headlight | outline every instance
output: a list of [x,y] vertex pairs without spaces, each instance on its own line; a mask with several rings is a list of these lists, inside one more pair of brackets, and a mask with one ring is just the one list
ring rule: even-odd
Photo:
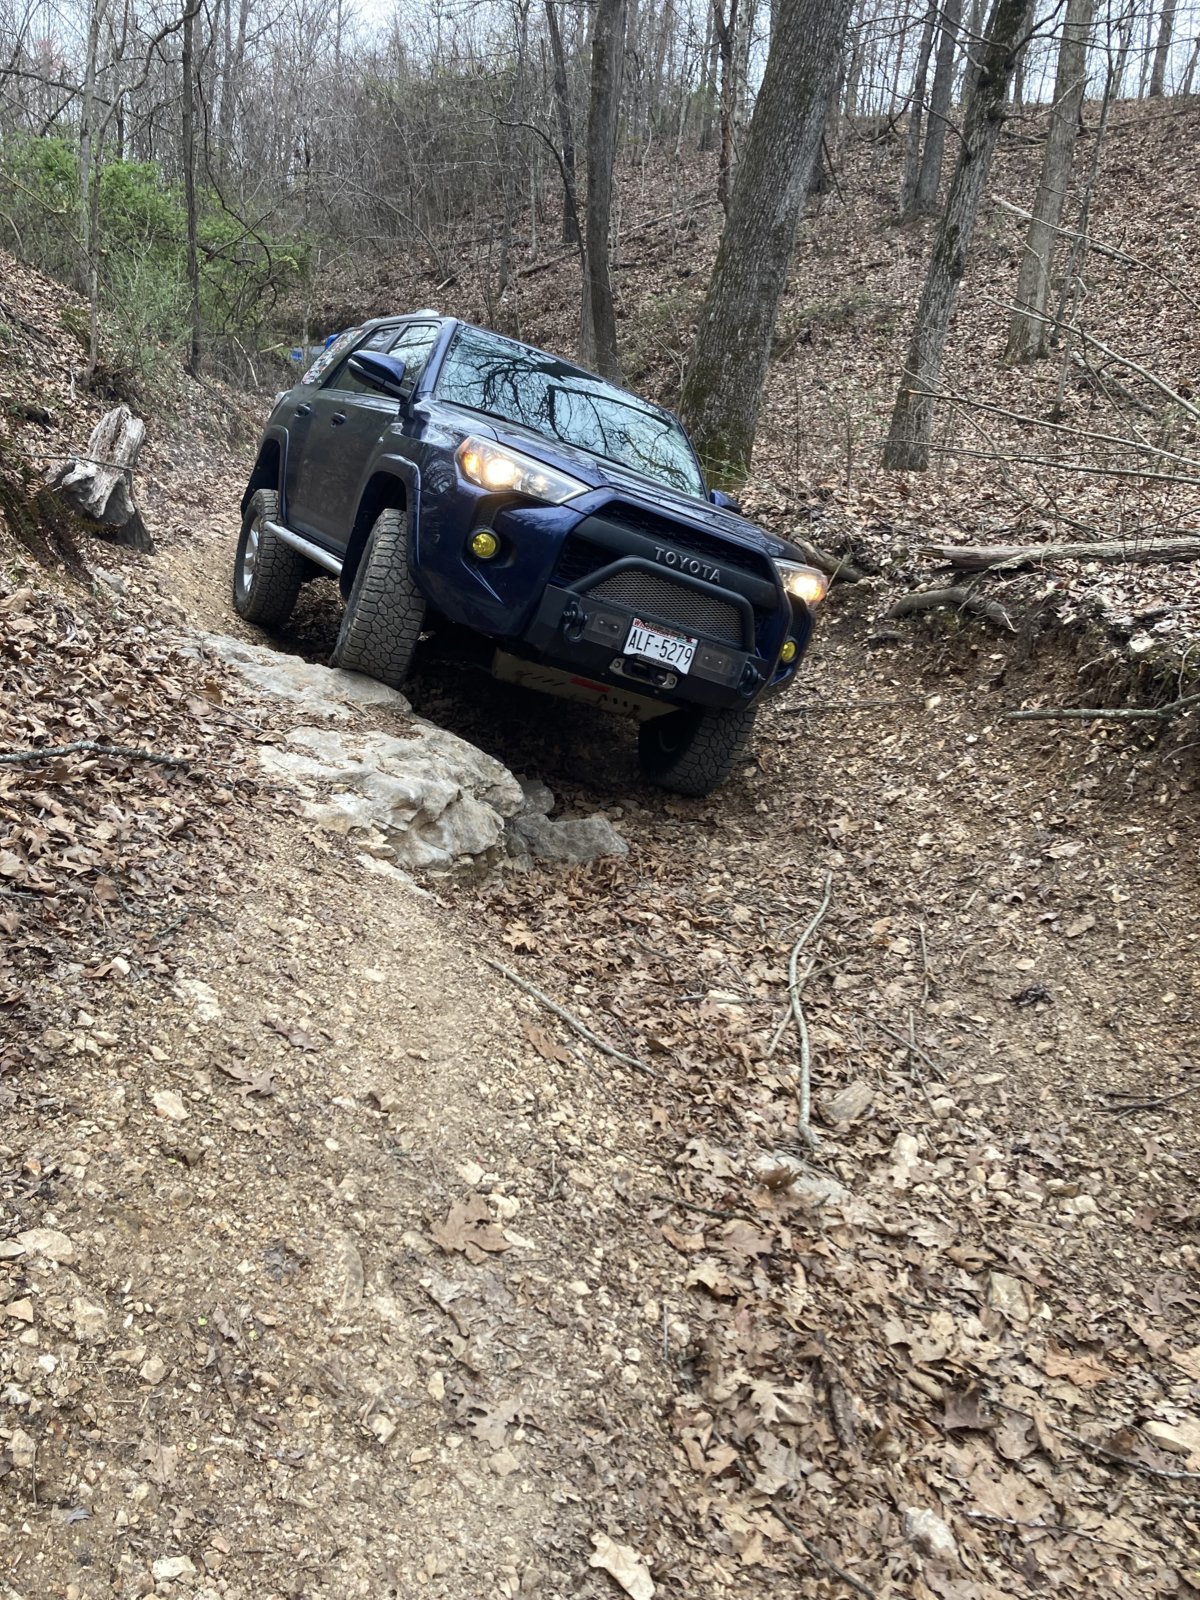
[[484,489],[495,492],[508,491],[555,504],[560,504],[586,491],[588,485],[517,451],[477,437],[469,437],[457,448],[456,457],[460,472],[470,482]]
[[775,560],[775,565],[784,587],[790,595],[811,607],[821,603],[828,589],[829,581],[826,575],[813,567],[784,560]]

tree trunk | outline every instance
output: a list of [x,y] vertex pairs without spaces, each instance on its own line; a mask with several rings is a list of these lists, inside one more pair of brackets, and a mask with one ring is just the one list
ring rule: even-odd
[[956,65],[958,38],[962,12],[962,0],[945,0],[942,10],[941,28],[932,94],[928,111],[925,145],[912,203],[914,214],[928,214],[935,210],[941,181],[947,130]]
[[1191,94],[1198,61],[1200,61],[1200,34],[1194,41],[1182,83],[1179,90],[1180,95],[1185,97]]
[[80,285],[88,300],[89,314],[88,356],[85,382],[90,385],[97,366],[99,350],[100,166],[97,120],[97,84],[99,41],[107,0],[93,0],[89,15],[84,78],[80,118],[79,151],[79,208],[81,252]]
[[939,4],[939,0],[931,0],[923,26],[911,97],[901,186],[900,211],[903,217],[910,213],[916,191],[919,172],[928,67],[931,55]]
[[1160,18],[1160,23],[1149,89],[1150,96],[1159,97],[1165,93],[1165,75],[1172,39],[1177,0],[1163,0]]
[[705,467],[718,482],[733,483],[744,479],[750,467],[759,404],[766,375],[777,308],[792,255],[800,209],[819,150],[828,101],[838,66],[851,0],[778,0],[768,57],[683,388],[681,410]]
[[593,23],[591,80],[587,146],[586,242],[580,342],[581,359],[605,377],[619,382],[621,376],[609,266],[609,246],[613,174],[619,114],[625,23],[625,0],[598,0]]
[[1069,0],[1058,55],[1054,95],[1037,196],[1027,232],[1014,300],[1018,308],[1011,317],[1005,361],[1012,364],[1035,360],[1045,354],[1049,332],[1045,317],[1057,233],[1070,180],[1073,154],[1086,85],[1088,47],[1095,0]]
[[718,0],[711,0],[706,14],[706,31],[702,55],[701,104],[701,125],[699,137],[699,149],[702,154],[711,152],[714,142],[718,44],[715,21],[715,17]]
[[562,174],[565,193],[562,233],[562,243],[567,244],[579,243],[575,150],[566,61],[555,6],[555,0],[544,0],[553,64],[553,94],[560,135],[562,162]]
[[736,94],[735,71],[735,34],[739,0],[729,0],[729,14],[727,19],[723,9],[724,0],[714,0],[713,16],[720,70],[719,130],[720,134],[717,186],[718,197],[723,207],[728,210],[733,157],[734,105]]
[[186,220],[186,266],[189,294],[189,350],[186,368],[193,377],[199,376],[201,356],[201,322],[197,233],[198,227],[196,183],[195,120],[195,63],[194,40],[195,22],[202,0],[186,0],[183,18],[182,49],[182,156],[183,160]]
[[958,284],[964,272],[980,202],[1002,126],[1015,56],[1031,20],[1035,0],[995,0],[963,131],[961,150],[937,233],[883,456],[883,465],[890,470],[926,470],[928,463],[936,393],[940,379],[942,358]]

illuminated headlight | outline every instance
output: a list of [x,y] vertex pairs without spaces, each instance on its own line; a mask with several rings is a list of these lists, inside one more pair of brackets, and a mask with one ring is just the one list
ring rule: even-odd
[[827,576],[815,568],[802,564],[778,559],[775,564],[784,587],[791,596],[811,607],[820,603],[825,596],[829,583]]
[[456,457],[461,474],[471,483],[492,492],[511,492],[555,504],[560,504],[586,491],[588,485],[517,451],[477,437],[469,437],[457,448]]

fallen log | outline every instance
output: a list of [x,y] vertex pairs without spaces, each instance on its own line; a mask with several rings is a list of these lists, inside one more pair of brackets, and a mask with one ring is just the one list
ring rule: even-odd
[[865,574],[847,558],[835,555],[799,536],[790,535],[790,542],[797,547],[807,563],[827,575],[832,581],[855,583],[862,581]]
[[911,592],[901,597],[882,615],[886,621],[930,610],[946,608],[981,615],[1006,630],[1016,632],[1015,627],[1009,614],[999,602],[981,597],[965,586],[958,586]]
[[1067,542],[1020,546],[965,546],[926,544],[919,547],[920,554],[967,571],[982,571],[1001,567],[1012,568],[1025,565],[1065,560],[1082,560],[1112,563],[1144,563],[1200,560],[1200,536],[1192,535],[1130,542],[1116,541],[1091,543]]
[[145,434],[144,423],[122,404],[107,413],[92,432],[85,452],[68,458],[48,474],[48,486],[75,512],[118,543],[145,551],[153,550],[152,540],[133,499],[132,476]]

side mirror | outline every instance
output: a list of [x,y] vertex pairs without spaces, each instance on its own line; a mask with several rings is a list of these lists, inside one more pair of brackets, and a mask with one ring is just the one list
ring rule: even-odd
[[714,489],[710,491],[709,497],[712,504],[718,508],[740,514],[742,509],[740,502],[733,497],[719,490]]
[[347,369],[357,378],[373,390],[399,400],[407,399],[407,389],[404,382],[406,365],[402,359],[369,351],[362,351],[350,356]]

